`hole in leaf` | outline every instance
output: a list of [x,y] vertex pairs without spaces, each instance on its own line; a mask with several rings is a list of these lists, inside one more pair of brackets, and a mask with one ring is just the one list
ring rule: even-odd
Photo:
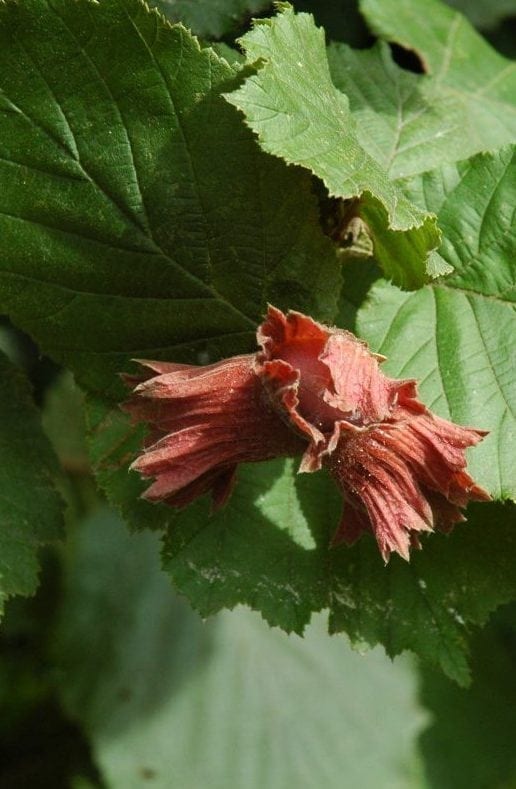
[[413,50],[404,47],[396,43],[389,43],[393,59],[400,67],[411,72],[421,74],[426,73],[425,64],[419,55]]

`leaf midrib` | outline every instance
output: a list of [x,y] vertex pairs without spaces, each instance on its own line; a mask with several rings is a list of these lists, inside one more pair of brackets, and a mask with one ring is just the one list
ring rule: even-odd
[[[175,260],[155,241],[149,222],[145,230],[126,209],[126,206],[120,204],[85,168],[79,157],[75,158],[68,149],[64,148],[62,143],[59,139],[59,146],[80,169],[84,176],[98,193],[104,196],[122,218],[123,222],[127,224],[152,246],[154,253],[160,255],[168,264],[181,270],[185,277],[191,281],[206,294],[224,304],[229,310],[243,318],[246,323],[255,329],[256,321],[227,300],[213,285],[209,285]],[[139,185],[137,169],[127,128],[121,111],[108,85],[89,55],[84,49],[66,22],[52,5],[46,2],[47,7],[60,20],[82,53],[89,61],[108,92],[113,105],[116,109],[127,138],[131,156],[132,165],[138,185],[142,207],[144,207],[143,198]],[[125,7],[124,12],[143,43],[155,67],[158,71],[178,123],[193,173],[195,173],[186,142],[184,132],[164,75],[157,61]],[[31,61],[45,84],[53,100],[69,131],[75,147],[78,152],[75,136],[64,111],[34,60],[29,56]],[[55,143],[56,141],[49,131],[40,125],[30,116],[18,108],[30,123],[34,125]],[[127,251],[113,244],[111,248]],[[202,209],[202,202],[197,189],[197,195]],[[6,96],[13,106],[18,106]],[[194,177],[194,183],[198,184],[198,179]],[[17,219],[28,221],[22,216]]]
[[[503,295],[489,294],[485,294],[481,292],[447,283],[443,281],[443,282],[435,283],[425,286],[433,289],[439,289],[461,293],[468,297],[472,297],[484,299],[502,304],[516,310],[516,302],[503,298]],[[512,285],[508,292],[513,289]]]

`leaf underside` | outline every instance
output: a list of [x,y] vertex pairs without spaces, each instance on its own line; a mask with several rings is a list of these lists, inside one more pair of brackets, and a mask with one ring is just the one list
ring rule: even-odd
[[516,499],[516,475],[514,469],[514,447],[516,443],[516,390],[513,383],[516,366],[516,226],[512,217],[516,200],[516,153],[513,145],[496,154],[481,154],[458,165],[450,165],[407,182],[406,189],[418,201],[437,213],[445,237],[438,254],[455,269],[452,275],[413,294],[404,293],[383,281],[376,284],[357,316],[357,328],[376,351],[387,356],[386,371],[397,377],[414,377],[420,381],[420,392],[426,404],[441,415],[462,424],[480,427],[489,431],[489,435],[469,455],[469,467],[474,477],[497,499]]
[[[392,180],[410,176],[470,157],[485,150],[493,150],[516,140],[516,64],[496,52],[470,25],[464,17],[435,0],[425,5],[425,26],[421,25],[419,8],[412,2],[364,0],[360,7],[372,29],[381,39],[372,49],[354,50],[342,44],[329,44],[328,56],[332,78],[336,86],[348,97],[352,114],[356,122],[361,144],[386,170]],[[426,74],[416,74],[399,67],[394,61],[387,40],[399,43],[422,59]]]

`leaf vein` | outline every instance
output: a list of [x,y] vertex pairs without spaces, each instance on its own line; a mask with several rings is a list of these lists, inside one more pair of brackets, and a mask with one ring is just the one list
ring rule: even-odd
[[486,358],[489,360],[490,367],[493,377],[497,384],[501,395],[505,403],[508,410],[514,419],[516,420],[516,413],[513,409],[512,405],[507,398],[504,387],[498,376],[497,367],[493,363],[490,350],[485,341],[484,337],[477,314],[475,310],[474,303],[469,297],[465,297],[474,318],[480,341],[485,351]]

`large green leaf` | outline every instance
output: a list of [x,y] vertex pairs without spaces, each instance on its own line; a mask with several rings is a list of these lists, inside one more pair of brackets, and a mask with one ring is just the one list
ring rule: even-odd
[[[177,519],[165,542],[165,565],[178,586],[204,616],[241,601],[261,611],[270,624],[301,633],[312,612],[330,607],[330,632],[346,632],[357,646],[383,644],[391,657],[410,648],[424,660],[440,665],[444,672],[461,684],[468,683],[468,623],[483,623],[494,608],[516,597],[516,586],[512,569],[516,547],[515,513],[509,508],[473,508],[467,525],[456,530],[450,538],[435,535],[425,541],[422,552],[414,554],[409,565],[396,555],[385,568],[373,539],[365,537],[355,548],[328,549],[329,540],[338,522],[342,505],[332,481],[323,476],[294,478],[288,466],[281,481],[267,467],[242,469],[234,496],[224,512],[210,516],[207,505],[202,502]],[[309,527],[315,544],[310,547],[305,535]],[[277,505],[277,488],[282,487],[282,508]]]
[[[436,168],[447,162],[453,162],[498,145],[516,140],[516,77],[508,87],[502,107],[495,109],[492,96],[485,90],[487,80],[482,73],[476,75],[477,93],[469,100],[437,76],[423,76],[404,70],[395,64],[388,44],[380,40],[372,49],[354,50],[343,44],[330,44],[328,55],[333,81],[348,97],[362,145],[386,170],[391,178],[396,179]],[[500,81],[510,83],[512,70],[499,63]],[[501,118],[502,130],[496,128],[497,117]],[[470,105],[475,101],[475,113]]]
[[516,498],[516,475],[514,469],[514,448],[516,440],[516,323],[515,312],[516,290],[516,228],[513,217],[516,194],[516,151],[512,146],[496,154],[479,155],[457,167],[450,166],[418,178],[406,185],[412,196],[437,214],[445,237],[439,253],[455,270],[454,274],[413,294],[404,293],[383,280],[375,285],[366,304],[358,313],[357,328],[375,350],[387,355],[386,371],[396,376],[419,378],[423,400],[440,414],[460,423],[488,429],[491,434],[470,454],[471,473],[497,498]]
[[[329,47],[328,54],[332,77],[336,85],[348,97],[362,146],[387,170],[391,178],[398,178],[422,172],[516,140],[516,65],[495,52],[471,27],[463,17],[435,0],[419,8],[417,3],[365,0],[361,6],[371,27],[383,37],[400,42],[423,57],[428,73],[422,76],[402,69],[395,64],[388,46],[383,40],[370,50],[353,50],[344,45],[334,44]],[[424,29],[420,22],[423,13],[426,19]]]
[[54,487],[54,479],[58,473],[58,464],[50,445],[42,430],[38,412],[32,401],[29,384],[21,373],[0,352],[0,614],[7,598],[17,594],[28,596],[33,595],[37,587],[39,570],[38,549],[46,543],[57,540],[60,536],[62,523],[61,500]]
[[272,3],[268,0],[153,0],[152,5],[156,5],[171,21],[181,21],[197,35],[208,38],[220,38],[226,34],[231,33],[246,17],[261,11]]
[[516,656],[516,610],[514,606],[503,608],[482,634],[476,635],[472,647],[473,682],[469,689],[460,689],[440,674],[430,669],[423,669],[421,699],[432,715],[432,723],[420,739],[428,789],[512,789],[516,784],[516,756],[514,745],[516,738],[516,715],[514,701],[516,690],[514,667]]
[[50,354],[74,369],[84,386],[119,396],[122,390],[114,373],[126,369],[131,356],[196,360],[245,351],[254,347],[254,330],[268,300],[331,318],[339,286],[339,271],[331,242],[321,233],[309,175],[262,154],[238,114],[219,94],[233,86],[237,71],[208,49],[203,50],[182,26],[173,27],[137,0],[105,0],[101,4],[80,0],[29,0],[0,6],[0,304]]
[[516,599],[516,586],[513,569],[516,552],[516,510],[512,504],[471,505],[467,512],[468,522],[454,530],[450,537],[434,535],[424,542],[422,551],[413,555],[409,564],[397,557],[385,568],[380,561],[376,547],[371,540],[362,540],[354,550],[339,549],[332,558],[332,612],[330,627],[333,632],[346,632],[355,643],[372,645],[378,642],[383,643],[388,654],[393,656],[405,649],[412,649],[427,663],[437,664],[451,679],[464,686],[470,682],[469,641],[472,624],[482,625],[499,605]]
[[132,526],[166,527],[164,565],[177,587],[204,617],[242,602],[259,611],[270,624],[301,634],[314,612],[329,607],[331,631],[345,631],[357,645],[383,643],[391,657],[409,648],[426,660],[440,665],[449,676],[465,685],[469,677],[467,658],[469,623],[483,623],[494,608],[516,597],[516,583],[512,569],[516,547],[514,513],[510,508],[478,506],[471,511],[468,523],[448,537],[433,535],[425,541],[423,551],[414,553],[409,565],[395,555],[385,568],[373,539],[365,538],[354,548],[329,549],[330,539],[339,521],[342,501],[334,483],[322,473],[298,476],[291,460],[241,467],[233,495],[223,510],[213,514],[207,501],[198,501],[182,513],[136,498],[144,486],[135,473],[127,474],[127,461],[138,448],[138,441],[123,415],[91,403],[92,454],[100,482]]
[[[353,549],[328,550],[328,544],[339,519],[340,499],[334,484],[319,475],[295,475],[295,466],[281,462],[242,469],[232,500],[222,512],[210,516],[207,502],[199,502],[181,514],[137,499],[144,486],[136,474],[125,471],[140,442],[123,415],[92,401],[89,412],[93,459],[102,485],[134,526],[167,526],[165,563],[178,587],[204,615],[244,602],[261,611],[270,623],[300,633],[313,611],[330,607],[332,629],[346,631],[357,643],[383,642],[391,655],[407,648],[440,665],[456,680],[467,682],[467,623],[481,623],[498,604],[513,599],[516,592],[512,570],[516,536],[512,509],[481,507],[473,509],[469,525],[458,527],[450,538],[432,535],[407,566],[396,556],[385,569],[372,540],[365,539]],[[411,197],[438,214],[447,238],[439,252],[456,269],[453,276],[410,295],[382,281],[374,286],[369,303],[358,311],[358,325],[375,349],[386,352],[388,372],[421,379],[421,395],[428,405],[462,423],[490,429],[492,434],[470,453],[470,471],[499,499],[514,494],[514,476],[511,451],[513,425],[511,411],[514,340],[513,289],[515,230],[511,223],[515,178],[513,149],[479,156],[458,166],[451,166],[404,184]],[[348,315],[347,291],[342,296]],[[353,274],[354,287],[361,277]]]
[[65,587],[65,599],[56,651],[61,664],[61,686],[66,708],[83,725],[90,738],[96,760],[110,789],[143,786],[224,789],[250,789],[323,786],[338,789],[344,785],[404,789],[414,788],[418,773],[413,741],[425,718],[415,702],[415,677],[407,660],[391,664],[379,650],[362,657],[351,652],[344,639],[328,640],[320,617],[303,640],[268,629],[256,614],[241,609],[204,623],[173,595],[167,578],[159,569],[158,540],[149,533],[130,537],[120,522],[108,513],[101,513],[84,524],[73,541]]
[[424,82],[424,96],[430,101],[445,102],[456,126],[454,138],[453,153],[457,150],[457,136],[462,132],[463,158],[481,150],[495,148],[514,141],[516,133],[516,64],[496,52],[471,26],[465,17],[437,0],[362,0],[360,7],[371,29],[378,35],[416,52],[421,59],[428,77]]
[[[198,501],[181,513],[162,504],[154,505],[138,497],[147,486],[135,472],[128,472],[127,465],[141,446],[142,434],[134,431],[125,415],[117,409],[110,410],[100,401],[90,400],[88,411],[92,462],[99,482],[110,500],[133,528],[165,529],[166,548],[164,562],[176,585],[204,616],[244,603],[261,612],[269,622],[287,631],[302,632],[312,613],[327,606],[327,582],[324,574],[328,553],[329,529],[338,516],[339,501],[336,489],[324,490],[326,521],[303,515],[294,481],[295,475],[293,463],[280,460],[270,463],[246,466],[239,472],[239,481],[228,505],[212,516],[207,500]],[[298,483],[307,485],[309,497],[313,479],[303,476]]]
[[347,98],[332,84],[324,43],[324,32],[315,26],[313,18],[306,14],[295,14],[289,4],[282,4],[283,12],[273,19],[259,20],[251,31],[241,39],[249,64],[254,64],[256,73],[248,77],[239,89],[225,95],[229,101],[244,112],[249,126],[255,131],[264,150],[292,164],[301,165],[315,174],[325,183],[330,195],[341,198],[361,197],[360,213],[372,232],[375,255],[389,277],[404,287],[416,287],[431,276],[444,273],[450,269],[442,268],[431,252],[439,243],[439,235],[434,218],[411,204],[378,163],[363,147]]

